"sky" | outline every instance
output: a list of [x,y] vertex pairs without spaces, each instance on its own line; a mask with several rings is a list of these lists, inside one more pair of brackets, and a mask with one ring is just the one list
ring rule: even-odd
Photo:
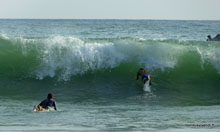
[[161,19],[184,20],[220,20],[220,0],[0,0],[0,18],[19,18],[42,19]]

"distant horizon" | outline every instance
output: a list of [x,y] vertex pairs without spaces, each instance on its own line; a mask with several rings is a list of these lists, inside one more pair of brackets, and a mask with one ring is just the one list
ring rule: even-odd
[[220,19],[143,19],[145,18],[141,19],[140,17],[140,19],[136,18],[138,19],[132,18],[0,18],[0,19],[4,20],[3,19],[7,20],[6,19],[10,20],[8,19],[14,20],[12,19],[17,20],[156,20],[161,21],[159,20],[164,21],[220,21]]

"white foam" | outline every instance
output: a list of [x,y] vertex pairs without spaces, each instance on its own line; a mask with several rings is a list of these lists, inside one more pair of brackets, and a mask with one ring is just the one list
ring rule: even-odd
[[146,44],[132,43],[128,41],[123,41],[112,43],[96,43],[98,42],[88,43],[83,41],[77,38],[71,37],[67,37],[57,36],[55,37],[49,38],[44,41],[44,46],[41,51],[42,56],[42,62],[40,67],[36,71],[38,78],[42,79],[47,76],[54,77],[57,70],[61,70],[62,72],[60,79],[64,80],[68,80],[72,75],[82,74],[90,70],[113,68],[119,65],[123,62],[126,62],[133,58],[137,58],[137,62],[133,62],[135,63],[143,65],[149,69],[163,69],[168,67],[173,68],[177,62],[177,58],[180,51],[182,47],[166,44]]
[[113,43],[86,43],[81,40],[77,38],[71,37],[64,37],[59,36],[51,38],[45,40],[45,44],[42,50],[41,51],[42,56],[41,57],[42,61],[40,66],[39,67],[36,71],[37,75],[39,79],[43,79],[46,76],[54,77],[56,73],[57,70],[61,70],[62,74],[60,78],[60,79],[64,80],[68,80],[69,79],[71,75],[80,74],[82,74],[90,70],[100,69],[105,68],[112,68],[118,66],[126,57],[122,53],[118,52]]
[[220,47],[216,46],[201,47],[200,45],[200,47],[196,47],[199,54],[200,54],[201,58],[201,63],[203,66],[206,61],[211,63],[217,70],[220,75],[220,58],[219,60],[220,56]]
[[0,38],[7,40],[9,40],[9,37],[5,34],[0,34]]

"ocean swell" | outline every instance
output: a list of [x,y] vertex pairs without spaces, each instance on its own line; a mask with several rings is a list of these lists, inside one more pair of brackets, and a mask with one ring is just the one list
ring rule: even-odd
[[[204,66],[208,63],[214,67],[219,74],[220,72],[220,47],[218,42],[210,43],[212,42],[190,41],[166,40],[146,40],[135,38],[120,38],[104,39],[106,38],[98,39],[81,38],[58,36],[43,38],[9,37],[5,35],[1,35],[0,38],[0,59],[1,57],[0,74],[5,75],[30,76],[40,80],[49,77],[53,78],[56,77],[60,80],[68,81],[72,76],[80,74],[81,75],[91,71],[108,70],[119,67],[122,64],[127,63],[137,65],[137,67],[144,67],[151,71],[159,70],[163,72],[169,69],[175,69],[181,62],[188,61],[196,56],[198,59],[195,63],[199,62],[199,67],[204,70]],[[197,65],[196,63],[191,65]]]

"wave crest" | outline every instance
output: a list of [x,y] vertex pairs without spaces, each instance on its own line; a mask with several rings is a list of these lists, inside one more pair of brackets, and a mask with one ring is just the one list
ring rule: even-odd
[[[78,74],[83,74],[89,71],[92,71],[104,69],[110,69],[118,67],[123,63],[133,63],[136,65],[143,66],[149,70],[159,69],[163,71],[169,68],[175,68],[184,56],[193,52],[191,56],[196,54],[200,56],[199,62],[201,67],[207,62],[211,63],[218,71],[220,74],[220,62],[218,58],[220,57],[219,48],[220,50],[219,43],[202,42],[194,41],[182,41],[182,42],[174,40],[145,40],[132,38],[128,38],[100,39],[82,39],[71,37],[58,36],[46,38],[32,38],[16,37],[12,38],[5,36],[0,36],[0,43],[3,49],[0,49],[0,57],[4,57],[7,62],[14,61],[8,57],[10,53],[5,51],[17,49],[14,56],[24,56],[16,59],[21,61],[26,59],[25,63],[34,62],[34,65],[29,65],[30,69],[26,67],[21,70],[28,69],[28,73],[39,79],[43,79],[48,76],[53,77],[57,76],[61,80],[69,80],[71,76]],[[16,69],[16,65],[14,65],[14,69]],[[5,70],[2,67],[0,70]],[[7,45],[10,45],[10,49]]]

